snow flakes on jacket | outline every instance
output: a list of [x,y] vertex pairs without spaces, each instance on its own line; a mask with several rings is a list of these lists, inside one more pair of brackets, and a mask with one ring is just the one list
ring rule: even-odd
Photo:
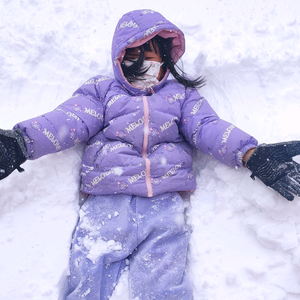
[[165,38],[172,37],[176,46],[176,52],[172,53],[174,59],[178,59],[184,52],[184,35],[180,30],[161,15],[151,10],[137,10],[124,15],[117,25],[112,43],[112,59],[115,78],[113,79],[103,76],[97,76],[90,79],[75,92],[72,97],[53,111],[38,117],[19,123],[14,127],[22,129],[27,143],[29,159],[35,159],[46,154],[61,151],[82,142],[87,142],[82,162],[81,181],[81,191],[91,194],[108,194],[123,193],[149,197],[166,192],[194,190],[196,184],[192,170],[191,145],[228,165],[241,166],[241,158],[247,150],[257,145],[256,140],[233,125],[220,119],[204,98],[194,89],[186,89],[176,81],[167,79],[168,74],[152,89],[142,91],[131,86],[124,77],[120,66],[126,47],[134,47],[142,44],[157,34]]

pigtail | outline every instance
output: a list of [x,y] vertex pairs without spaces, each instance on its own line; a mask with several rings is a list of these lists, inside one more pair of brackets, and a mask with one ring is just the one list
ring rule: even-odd
[[164,64],[163,66],[170,71],[170,72],[176,80],[187,88],[200,88],[204,86],[205,84],[205,79],[203,76],[199,76],[199,77],[193,80],[189,79],[181,68],[175,64],[173,59],[171,53],[177,53],[174,51],[175,47],[173,44],[172,38],[169,38],[165,39],[159,36],[156,36],[152,39],[155,39],[158,45],[160,54],[161,54],[162,60]]

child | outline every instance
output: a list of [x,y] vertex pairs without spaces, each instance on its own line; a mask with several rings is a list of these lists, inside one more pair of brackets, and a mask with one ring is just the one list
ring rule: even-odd
[[[175,65],[184,52],[185,48],[183,32],[161,15],[151,10],[137,10],[124,15],[117,25],[112,43],[112,59],[115,78],[100,76],[93,77],[80,87],[71,98],[51,112],[16,125],[13,130],[0,130],[0,180],[16,169],[22,171],[20,165],[28,159],[36,159],[46,154],[61,151],[82,142],[87,143],[82,161],[81,180],[81,191],[89,196],[81,207],[79,222],[74,234],[71,251],[69,282],[66,300],[85,299],[109,299],[125,267],[129,265],[129,274],[131,299],[192,299],[192,288],[185,272],[186,257],[189,238],[189,231],[184,222],[184,203],[178,192],[195,190],[196,185],[192,170],[191,145],[228,165],[235,167],[246,166],[268,186],[272,187],[288,200],[293,200],[293,194],[300,196],[300,166],[291,159],[300,152],[300,142],[292,142],[258,146],[254,138],[232,125],[219,118],[204,98],[200,96],[196,88],[203,86],[204,82],[202,76],[192,81]],[[169,72],[175,78],[168,81]]]

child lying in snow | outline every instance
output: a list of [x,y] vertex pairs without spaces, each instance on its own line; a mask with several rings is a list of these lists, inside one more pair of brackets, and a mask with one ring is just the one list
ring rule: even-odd
[[[60,151],[83,142],[87,143],[82,161],[81,180],[81,191],[89,195],[80,210],[80,219],[73,238],[70,262],[69,289],[65,299],[108,299],[126,265],[130,267],[130,287],[132,299],[192,299],[192,288],[185,272],[185,267],[189,233],[184,221],[183,210],[183,201],[178,192],[195,190],[196,184],[192,170],[191,147],[195,147],[228,165],[238,167],[244,165],[266,184],[289,200],[293,200],[294,195],[300,196],[299,166],[291,158],[300,153],[300,142],[292,142],[258,146],[255,139],[233,125],[219,118],[207,102],[196,90],[205,84],[202,77],[190,81],[176,65],[185,48],[183,32],[161,15],[151,10],[137,10],[124,15],[117,25],[112,46],[112,58],[115,77],[95,76],[82,85],[69,99],[53,111],[18,124],[11,130],[0,130],[0,179],[5,178],[16,169],[22,171],[20,165],[28,159],[36,159],[44,155]],[[169,73],[176,79],[168,79]]]

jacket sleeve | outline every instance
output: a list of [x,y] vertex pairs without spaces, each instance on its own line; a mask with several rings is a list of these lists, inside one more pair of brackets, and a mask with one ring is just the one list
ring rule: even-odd
[[[37,117],[19,123],[14,126],[14,129],[21,129],[25,138],[29,159],[36,159],[44,155],[64,150],[89,139],[103,128],[104,109],[103,106],[103,92],[100,87],[104,80],[109,81],[109,78],[98,76],[92,78],[75,91],[71,98],[60,105],[52,111]],[[108,86],[108,81],[105,86]]]
[[185,102],[183,103],[182,110],[182,114],[180,124],[181,132],[189,143],[203,152],[212,156],[224,164],[235,167],[240,167],[242,164],[242,159],[244,155],[248,150],[257,146],[257,140],[253,137],[231,124],[219,118],[206,99],[200,96],[197,90],[193,89],[191,90],[187,90]]

